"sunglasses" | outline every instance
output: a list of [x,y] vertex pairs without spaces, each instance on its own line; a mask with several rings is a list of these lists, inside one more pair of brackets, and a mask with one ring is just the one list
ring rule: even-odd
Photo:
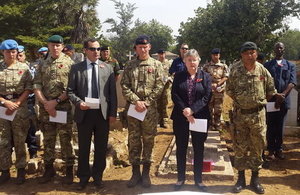
[[183,47],[180,49],[184,50],[188,50],[190,48],[185,48]]
[[91,48],[93,47],[89,48],[86,48],[91,51],[97,51],[95,50],[100,51],[101,49],[101,47],[95,48]]

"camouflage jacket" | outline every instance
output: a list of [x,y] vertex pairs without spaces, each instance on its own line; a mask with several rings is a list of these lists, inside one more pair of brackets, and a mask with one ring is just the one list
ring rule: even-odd
[[256,62],[256,66],[253,72],[248,72],[241,61],[232,67],[226,86],[226,93],[232,98],[234,102],[234,106],[241,109],[250,109],[258,107],[267,104],[267,96],[271,96],[275,95],[276,91],[273,79],[267,69],[263,67],[260,63]]
[[33,83],[33,88],[36,89],[40,89],[45,97],[49,100],[55,99],[56,98],[60,96],[66,89],[68,81],[68,76],[70,69],[71,65],[74,64],[70,57],[62,53],[61,53],[60,57],[56,59],[54,59],[49,55],[47,59],[42,61],[41,62],[38,66],[35,77]]
[[120,67],[118,62],[115,58],[109,57],[109,58],[105,60],[101,58],[99,59],[102,61],[106,63],[111,65],[113,67],[114,73],[115,75],[119,75],[120,73]]
[[164,86],[163,79],[163,72],[162,67],[162,63],[150,57],[146,60],[142,60],[136,59],[129,61],[125,68],[123,76],[121,81],[121,85],[123,94],[127,101],[133,104],[137,101],[146,101],[146,104],[149,105],[153,104],[160,96],[162,92]]
[[217,83],[222,79],[229,76],[229,70],[227,65],[220,62],[216,63],[211,62],[207,64],[206,63],[203,67],[203,70],[211,75],[212,79],[212,83]]
[[[10,95],[15,94],[20,95],[26,90],[32,90],[32,79],[31,74],[30,74],[28,65],[24,63],[18,62],[17,62],[9,67],[4,63],[6,62],[1,62],[0,65],[0,95]],[[23,102],[22,107],[24,104]]]

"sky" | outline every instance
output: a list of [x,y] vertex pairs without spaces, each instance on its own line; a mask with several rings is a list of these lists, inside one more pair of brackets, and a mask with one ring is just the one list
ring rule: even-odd
[[[179,35],[178,31],[181,22],[186,22],[189,17],[194,17],[196,13],[193,11],[199,7],[205,8],[208,2],[211,2],[211,0],[119,0],[127,5],[127,2],[134,3],[137,8],[134,12],[134,16],[133,20],[139,19],[144,22],[148,22],[152,19],[156,19],[162,24],[171,27],[173,31],[173,35]],[[114,7],[114,3],[109,0],[100,0],[97,9],[98,15],[102,24],[102,33],[106,36],[110,35],[105,31],[110,28],[110,24],[103,23],[106,19],[111,18],[117,19],[116,11]],[[287,21],[291,29],[296,29],[300,30],[300,20],[296,18],[292,18]]]

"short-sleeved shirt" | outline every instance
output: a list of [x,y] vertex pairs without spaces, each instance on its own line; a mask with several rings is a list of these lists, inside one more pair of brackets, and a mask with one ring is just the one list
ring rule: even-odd
[[226,93],[232,98],[234,102],[234,106],[241,109],[250,109],[259,107],[267,104],[267,97],[271,97],[271,96],[275,95],[276,91],[273,79],[271,75],[268,71],[264,66],[257,62],[256,62],[254,70],[250,72],[246,69],[241,61],[233,66],[230,73],[226,86]]
[[[265,63],[265,68],[269,71],[271,75],[274,79],[275,87],[278,92],[281,93],[285,90],[290,83],[294,84],[295,86],[297,85],[296,70],[295,65],[292,63],[284,59],[283,58],[281,64],[278,64],[276,60],[277,59],[274,59],[270,61]],[[284,104],[287,109],[289,109],[291,105],[291,102],[289,94],[285,99]]]

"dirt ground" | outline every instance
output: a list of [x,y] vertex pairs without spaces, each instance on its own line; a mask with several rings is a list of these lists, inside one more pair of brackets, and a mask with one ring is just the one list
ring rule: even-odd
[[[174,183],[176,182],[176,178],[164,178],[156,175],[157,170],[172,139],[173,138],[171,120],[169,122],[169,128],[165,129],[159,128],[155,140],[155,145],[153,153],[153,160],[154,162],[151,171],[151,176],[152,184],[151,188],[146,189],[140,186],[133,188],[127,188],[126,183],[131,175],[131,167],[124,167],[116,166],[111,168],[106,171],[103,178],[105,187],[100,190],[95,189],[90,183],[84,191],[76,191],[76,184],[80,181],[76,177],[73,185],[63,185],[61,181],[62,181],[61,173],[58,173],[52,181],[47,184],[38,184],[37,177],[42,175],[40,173],[26,176],[27,179],[25,184],[19,186],[14,184],[14,182],[16,175],[16,170],[12,167],[11,172],[13,178],[7,183],[1,186],[0,187],[0,194],[19,194],[40,195],[44,194],[51,195],[63,194],[61,195],[74,194],[129,195],[133,195],[145,193],[164,192],[172,192]],[[287,159],[272,162],[265,168],[260,171],[261,181],[265,188],[266,194],[275,195],[286,195],[300,194],[300,130],[299,133],[294,135],[285,136],[284,141],[284,153]],[[225,194],[231,194],[232,188],[236,181],[217,181],[203,181],[208,187],[208,193]],[[234,153],[229,134],[227,130],[228,126],[224,125],[224,130],[222,133],[222,138],[226,140],[229,152],[232,157]],[[223,118],[226,122],[228,119],[228,111],[230,108],[230,102],[227,97],[225,100]],[[182,190],[183,191],[197,191],[191,180],[188,180]],[[249,187],[240,193],[242,195],[248,195],[255,194]],[[248,185],[249,185],[251,173],[247,170],[246,175],[246,180]],[[115,136],[121,133],[118,131]]]

